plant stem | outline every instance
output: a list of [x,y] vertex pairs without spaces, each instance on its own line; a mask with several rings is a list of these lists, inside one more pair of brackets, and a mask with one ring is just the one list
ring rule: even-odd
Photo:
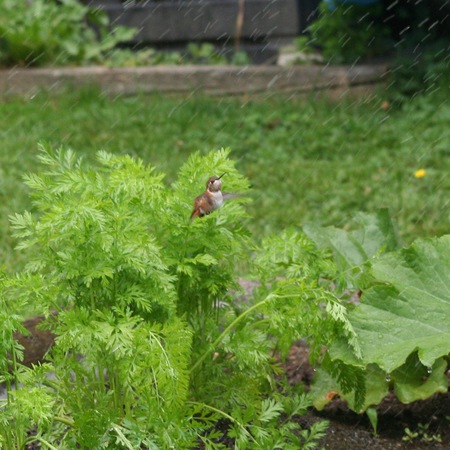
[[63,424],[72,427],[70,428],[75,428],[75,422],[71,419],[66,417],[60,416],[55,416],[53,419]]
[[198,368],[212,350],[217,347],[217,346],[232,329],[244,318],[250,313],[264,304],[274,298],[279,298],[273,294],[269,294],[265,299],[254,305],[245,311],[239,316],[229,325],[225,329],[213,343],[212,342],[211,348],[204,352],[202,356],[196,361],[191,370],[192,373]]
[[[17,390],[18,388],[18,381],[17,372],[18,374],[17,365],[17,359],[16,350],[14,344],[15,340],[14,339],[13,333],[11,331],[11,346],[12,368],[12,373],[13,373],[15,389]],[[10,403],[10,396],[9,394],[12,388],[12,386],[9,380],[8,381],[7,395],[8,403]]]
[[44,445],[48,448],[52,450],[58,450],[57,448],[52,445],[47,441],[44,439],[40,437],[34,437],[33,440],[36,441],[37,441]]
[[193,405],[202,407],[208,409],[221,415],[232,422],[237,425],[241,428],[245,435],[249,436],[252,441],[256,444],[258,444],[257,442],[250,433],[241,423],[225,412],[214,407],[206,404],[190,401],[186,403]]

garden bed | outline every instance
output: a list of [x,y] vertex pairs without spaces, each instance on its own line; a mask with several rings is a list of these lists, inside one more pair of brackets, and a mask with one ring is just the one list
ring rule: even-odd
[[[372,450],[445,450],[450,439],[450,394],[436,395],[426,400],[403,404],[395,398],[393,394],[388,395],[377,407],[379,418],[378,433],[374,434],[370,423],[366,415],[359,415],[350,410],[343,401],[337,398],[331,401],[322,412],[311,408],[307,414],[297,417],[303,427],[309,427],[315,422],[326,419],[330,422],[325,436],[320,443],[324,448],[339,450],[364,450],[368,448]],[[29,366],[43,361],[44,355],[53,342],[53,336],[47,331],[39,330],[36,326],[42,321],[43,317],[36,317],[24,322],[25,327],[30,331],[30,335],[26,337],[20,335],[19,340],[26,350],[24,363]],[[308,387],[313,377],[314,371],[308,361],[308,347],[302,342],[297,342],[292,347],[285,365],[285,370],[288,381],[292,385],[303,383]],[[411,438],[405,441],[406,429],[416,432],[424,426],[428,426],[426,432],[421,433],[415,438]],[[251,288],[251,282],[243,285]]]

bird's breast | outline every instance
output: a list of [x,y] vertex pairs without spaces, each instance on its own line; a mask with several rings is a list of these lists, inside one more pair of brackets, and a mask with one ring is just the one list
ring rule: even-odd
[[213,208],[216,209],[220,207],[222,205],[223,201],[223,196],[221,191],[217,191],[219,192],[209,192],[208,195],[213,205]]

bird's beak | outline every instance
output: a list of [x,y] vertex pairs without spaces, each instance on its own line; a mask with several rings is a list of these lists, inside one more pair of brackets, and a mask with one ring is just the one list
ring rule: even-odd
[[219,175],[218,179],[221,179],[226,173],[227,172],[223,173],[220,177]]

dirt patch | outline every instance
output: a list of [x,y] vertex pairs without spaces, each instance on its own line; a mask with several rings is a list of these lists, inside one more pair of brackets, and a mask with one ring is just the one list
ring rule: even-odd
[[[342,450],[409,450],[413,449],[444,450],[450,448],[450,393],[436,395],[426,400],[413,402],[407,405],[400,402],[392,392],[377,406],[378,416],[378,433],[374,435],[370,422],[365,415],[356,414],[347,407],[345,402],[339,399],[332,400],[323,411],[310,410],[306,415],[299,417],[299,423],[306,427],[317,421],[326,419],[330,421],[325,438],[321,439],[321,444],[325,449]],[[286,363],[286,373],[290,384],[304,383],[308,386],[312,379],[314,372],[308,361],[308,349],[304,343],[300,342],[293,345]],[[406,428],[419,433],[417,437],[408,441],[403,440]],[[420,432],[420,426],[428,426],[427,430]],[[440,438],[441,442],[436,442],[436,438]],[[431,438],[431,443],[425,440]]]

